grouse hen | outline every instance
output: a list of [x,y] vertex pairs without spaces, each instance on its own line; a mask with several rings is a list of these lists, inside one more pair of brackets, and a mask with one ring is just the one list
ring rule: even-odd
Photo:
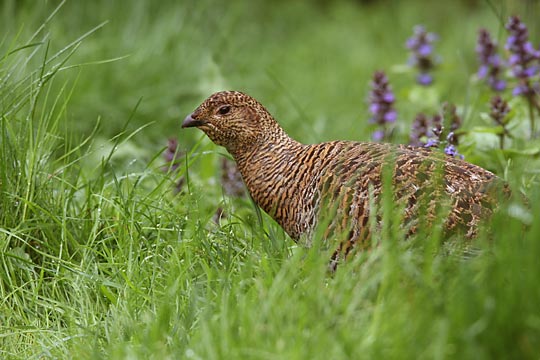
[[[476,236],[480,221],[489,216],[501,193],[507,192],[506,185],[493,173],[459,159],[426,148],[378,143],[336,141],[307,145],[298,142],[289,137],[266,109],[252,97],[238,91],[224,91],[213,94],[183,121],[182,128],[198,127],[215,143],[225,147],[237,162],[238,168],[251,195],[257,204],[281,225],[294,240],[311,240],[318,225],[325,223],[324,236],[342,236],[338,252],[345,256],[355,244],[366,244],[370,236],[370,208],[380,199],[383,189],[385,166],[390,169],[392,198],[403,210],[403,224],[408,234],[415,233],[420,223],[430,224],[443,204],[448,208],[443,230],[448,233],[460,232],[468,238]],[[377,214],[372,214],[377,221],[381,221]]]

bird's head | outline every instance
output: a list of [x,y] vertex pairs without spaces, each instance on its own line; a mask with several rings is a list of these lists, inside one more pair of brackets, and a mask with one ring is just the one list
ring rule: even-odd
[[246,149],[265,140],[270,136],[283,133],[281,129],[268,112],[258,101],[246,94],[235,91],[224,91],[213,94],[208,98],[191,114],[186,117],[182,124],[182,128],[196,127],[204,131],[211,140],[218,145],[224,146],[233,155],[240,149]]

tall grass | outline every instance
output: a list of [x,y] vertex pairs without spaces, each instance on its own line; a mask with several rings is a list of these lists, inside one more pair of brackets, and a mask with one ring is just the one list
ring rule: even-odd
[[[216,160],[224,154],[203,138],[180,138],[179,167],[167,166],[161,155],[172,129],[178,128],[180,116],[216,87],[239,86],[262,93],[271,107],[273,102],[293,134],[309,132],[310,140],[344,136],[341,128],[329,129],[324,123],[338,113],[361,114],[362,99],[357,98],[383,53],[401,55],[402,38],[370,18],[388,16],[386,6],[359,7],[351,2],[322,5],[280,3],[275,7],[213,5],[209,2],[159,5],[142,1],[128,8],[122,2],[62,3],[58,9],[49,4],[6,2],[4,14],[12,13],[10,30],[0,45],[0,358],[253,358],[257,359],[308,358],[535,358],[540,347],[540,291],[538,285],[540,242],[540,198],[533,161],[523,170],[519,156],[508,162],[505,176],[516,193],[525,188],[531,208],[512,202],[502,207],[476,245],[478,254],[469,258],[450,256],[442,244],[426,236],[402,243],[399,228],[390,226],[379,236],[380,245],[340,266],[332,277],[327,271],[329,254],[316,245],[309,249],[295,246],[267,215],[259,216],[250,200],[225,196],[216,175]],[[334,71],[328,54],[315,58],[319,41],[347,48],[348,57]],[[248,25],[251,34],[238,23],[249,10],[268,22],[268,28]],[[421,19],[408,6],[398,3],[403,28]],[[465,83],[441,77],[442,88],[452,98]],[[472,7],[471,19],[496,23],[491,12]],[[339,17],[357,33],[347,33],[325,14]],[[366,126],[360,121],[350,136],[366,139]],[[359,18],[368,22],[372,36],[354,27]],[[396,209],[383,202],[383,216],[393,220]],[[446,37],[447,48],[462,46],[452,36]],[[464,4],[448,8],[450,14],[462,14]],[[364,84],[343,84],[338,80],[353,77]],[[219,223],[213,220],[217,207],[225,210]],[[173,189],[182,177],[185,183],[177,195]],[[456,28],[453,23],[440,31],[450,35]],[[374,37],[384,44],[376,49]],[[299,63],[307,68],[298,72]]]

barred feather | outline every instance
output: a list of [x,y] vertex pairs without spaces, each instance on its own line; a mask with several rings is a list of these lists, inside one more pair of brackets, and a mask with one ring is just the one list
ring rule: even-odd
[[[379,200],[383,187],[383,167],[390,163],[392,172],[393,198],[397,206],[404,207],[403,224],[409,233],[415,233],[420,219],[429,224],[435,216],[437,206],[447,202],[449,210],[444,226],[446,233],[461,232],[468,238],[476,236],[480,222],[490,216],[501,194],[508,191],[505,184],[491,172],[461,160],[425,148],[391,144],[335,141],[309,145],[302,144],[289,137],[264,107],[252,97],[237,91],[225,91],[213,94],[183,121],[182,127],[196,127],[205,132],[214,143],[224,146],[233,156],[249,192],[257,204],[281,225],[294,240],[310,239],[324,214],[323,208],[335,208],[335,213],[328,223],[327,236],[333,233],[346,233],[348,238],[341,244],[341,250],[346,253],[354,244],[365,243],[370,237],[368,221],[370,214],[370,203]],[[419,211],[420,204],[426,205],[426,211]]]

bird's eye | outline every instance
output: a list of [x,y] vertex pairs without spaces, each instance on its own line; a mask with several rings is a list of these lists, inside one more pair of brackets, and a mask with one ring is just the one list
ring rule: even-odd
[[230,112],[230,108],[232,108],[228,105],[223,105],[225,106],[221,106],[218,110],[218,112],[220,115],[224,115]]

